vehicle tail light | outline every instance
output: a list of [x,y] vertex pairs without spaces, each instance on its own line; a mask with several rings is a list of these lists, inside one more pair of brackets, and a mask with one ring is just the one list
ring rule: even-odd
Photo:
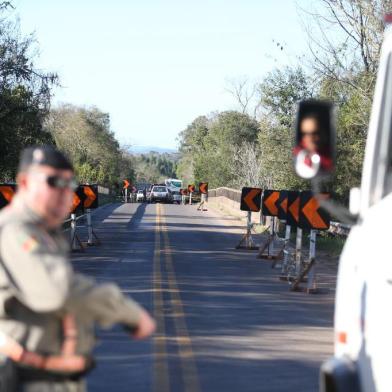
[[346,344],[347,342],[347,333],[345,332],[337,332],[336,339],[338,343],[342,344]]

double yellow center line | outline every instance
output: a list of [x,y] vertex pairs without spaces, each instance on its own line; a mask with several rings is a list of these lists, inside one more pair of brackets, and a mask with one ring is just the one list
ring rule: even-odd
[[[166,334],[165,321],[165,316],[170,316],[173,320],[175,331],[175,339],[177,343],[181,364],[182,380],[185,392],[200,392],[198,376],[191,342],[186,323],[183,305],[181,299],[174,268],[172,254],[166,222],[164,214],[164,207],[160,204],[156,204],[155,250],[154,250],[153,273],[154,299],[154,314],[157,324],[157,332],[154,339],[154,367],[153,392],[167,392],[171,391],[167,350],[167,342],[168,338]],[[169,305],[171,309],[171,315],[165,315],[164,308],[163,283],[167,283],[167,291],[170,297]],[[161,256],[164,255],[164,264]]]

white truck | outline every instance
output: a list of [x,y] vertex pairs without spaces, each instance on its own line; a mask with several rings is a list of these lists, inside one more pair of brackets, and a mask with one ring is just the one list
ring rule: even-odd
[[182,188],[183,182],[181,181],[182,180],[169,178],[170,179],[165,179],[165,184],[167,188],[170,192],[172,197],[173,202],[176,203],[180,204],[181,203],[181,199],[180,190]]
[[[320,379],[320,390],[324,392],[357,392],[388,392],[392,391],[392,233],[388,227],[392,222],[392,30],[387,29],[382,47],[379,67],[368,134],[361,186],[350,194],[350,211],[358,217],[349,235],[339,262],[334,323],[334,357],[322,365]],[[306,135],[301,128],[305,111],[316,113],[314,102],[312,109],[306,109],[306,101],[301,114],[301,103],[298,114],[297,129],[296,166],[298,174],[309,178],[309,168],[313,169],[313,176],[316,180],[322,174],[329,171],[330,167],[322,168],[323,154],[332,157],[333,119],[325,124],[327,135],[325,145],[321,145],[319,136],[313,136],[319,151],[315,154],[304,148]],[[321,106],[321,112],[326,108]]]

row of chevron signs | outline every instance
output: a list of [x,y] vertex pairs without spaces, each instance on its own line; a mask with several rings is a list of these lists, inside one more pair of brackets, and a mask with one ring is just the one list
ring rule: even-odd
[[246,211],[259,212],[261,208],[263,216],[273,216],[286,221],[288,225],[299,227],[303,229],[328,230],[330,223],[330,218],[327,212],[321,208],[318,200],[321,197],[326,199],[330,197],[329,194],[325,194],[319,195],[317,199],[312,192],[308,191],[268,190],[263,190],[259,188],[253,188],[243,187],[241,197],[241,210]]

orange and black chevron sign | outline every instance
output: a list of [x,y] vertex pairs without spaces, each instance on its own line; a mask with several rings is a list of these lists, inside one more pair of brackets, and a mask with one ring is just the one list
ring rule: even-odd
[[292,227],[297,227],[299,223],[300,203],[300,192],[298,191],[287,191],[287,214],[286,221],[287,225],[294,226]]
[[85,196],[83,187],[79,185],[77,189],[75,190],[73,198],[73,203],[71,211],[71,213],[83,212],[84,208],[84,204]]
[[246,187],[242,188],[240,210],[244,211],[259,212],[261,207],[261,199],[262,189],[258,188],[255,188]]
[[123,180],[123,189],[127,189],[130,185],[130,182],[127,180]]
[[98,207],[98,185],[80,185],[74,193],[72,213],[82,212],[86,209],[94,209]]
[[265,216],[278,216],[278,208],[277,203],[279,199],[280,195],[280,191],[272,190],[264,190],[263,196],[262,207],[262,214]]
[[96,185],[81,185],[83,188],[83,192],[85,196],[83,203],[83,207],[87,209],[93,209],[98,208],[98,186]]
[[276,204],[278,209],[278,218],[281,220],[286,220],[287,218],[288,197],[288,191],[285,190],[281,190],[280,193],[279,198]]
[[[300,227],[303,229],[328,230],[330,226],[330,217],[328,213],[320,207],[320,205],[317,199],[311,191],[306,191],[302,192],[301,191],[300,200],[299,228]],[[328,194],[323,194],[318,196],[326,199],[331,196]]]
[[0,209],[4,207],[8,204],[9,204],[16,191],[16,185],[14,184],[0,184]]
[[202,194],[208,194],[208,183],[199,183],[199,192]]
[[194,193],[195,191],[195,185],[191,184],[193,185],[188,185],[188,192],[190,193]]

